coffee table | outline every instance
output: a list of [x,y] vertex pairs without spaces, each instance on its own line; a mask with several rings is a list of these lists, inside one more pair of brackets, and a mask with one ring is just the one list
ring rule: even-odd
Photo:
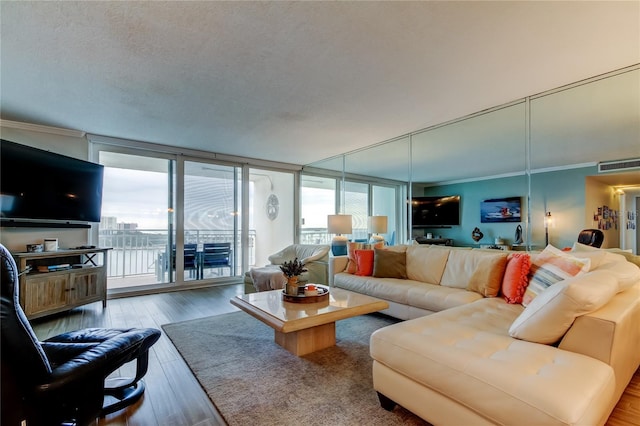
[[336,345],[335,325],[336,321],[360,315],[376,312],[388,308],[388,303],[379,299],[342,289],[331,287],[328,300],[316,303],[298,303],[283,301],[282,296],[282,290],[276,290],[240,295],[236,296],[230,300],[231,304],[246,312],[274,329],[274,336],[275,342],[296,356],[300,356]]

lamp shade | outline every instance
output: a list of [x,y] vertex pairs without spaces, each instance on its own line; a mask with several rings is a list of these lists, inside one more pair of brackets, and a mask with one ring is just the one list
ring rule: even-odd
[[370,216],[368,219],[368,228],[371,233],[387,233],[387,226],[388,220],[387,216]]
[[340,235],[341,234],[348,234],[352,233],[352,215],[343,215],[339,214],[337,215],[328,215],[328,233]]
[[340,234],[348,234],[352,233],[352,215],[328,215],[328,233],[336,234],[332,240],[331,246],[332,252],[334,256],[340,256],[347,255],[347,238]]

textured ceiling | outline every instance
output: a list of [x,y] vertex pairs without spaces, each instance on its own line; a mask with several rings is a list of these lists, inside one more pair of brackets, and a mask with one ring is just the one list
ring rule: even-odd
[[640,62],[640,3],[636,1],[502,2],[147,2],[129,1],[89,2],[0,2],[1,23],[0,116],[4,119],[80,130],[96,134],[304,165],[523,97]]

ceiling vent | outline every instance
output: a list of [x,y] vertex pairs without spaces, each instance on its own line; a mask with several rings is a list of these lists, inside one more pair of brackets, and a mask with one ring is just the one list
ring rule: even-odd
[[600,173],[611,172],[626,171],[634,169],[640,169],[640,158],[638,159],[633,159],[603,162],[598,163],[598,172]]

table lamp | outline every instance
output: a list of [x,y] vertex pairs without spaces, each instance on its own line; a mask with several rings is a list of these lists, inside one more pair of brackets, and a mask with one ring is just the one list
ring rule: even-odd
[[347,237],[341,234],[348,234],[352,233],[352,216],[350,215],[336,214],[338,215],[328,215],[328,233],[332,234],[336,234],[332,240],[331,246],[332,252],[334,256],[347,255]]
[[384,242],[384,237],[378,234],[387,232],[387,226],[388,220],[387,216],[369,216],[368,219],[368,229],[372,234],[369,243],[374,244],[380,242]]

